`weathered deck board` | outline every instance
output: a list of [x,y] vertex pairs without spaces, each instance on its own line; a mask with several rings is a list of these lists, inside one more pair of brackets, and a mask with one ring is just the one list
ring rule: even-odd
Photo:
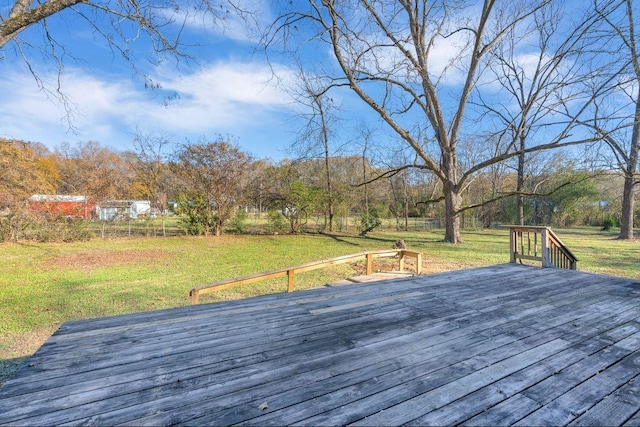
[[118,424],[141,425],[185,424],[192,425],[293,425],[453,425],[566,425],[639,425],[640,416],[640,282],[567,270],[555,270],[507,264],[495,266],[371,283],[360,283],[241,300],[68,323],[64,324],[0,391],[0,425]]

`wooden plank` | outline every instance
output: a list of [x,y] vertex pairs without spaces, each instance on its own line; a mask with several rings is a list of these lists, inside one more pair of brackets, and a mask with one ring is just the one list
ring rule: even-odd
[[[640,351],[630,353],[626,351],[616,351],[614,357],[610,358],[615,363],[611,366],[603,366],[604,362],[585,371],[590,375],[581,382],[567,381],[566,388],[562,394],[558,396],[557,387],[551,392],[551,396],[543,399],[535,399],[539,402],[544,403],[543,407],[519,421],[517,425],[563,425],[569,423],[624,384],[637,375],[640,371]],[[607,420],[601,420],[603,424],[608,424]],[[531,393],[526,392],[527,397],[531,397]],[[595,367],[600,367],[601,371],[596,370]]]
[[314,315],[318,315],[337,312],[347,310],[354,308],[394,301],[397,301],[401,299],[406,299],[418,296],[423,296],[425,292],[410,292],[412,293],[401,294],[397,294],[392,296],[361,301],[348,304],[344,304],[321,309],[309,310],[310,314]]
[[[640,358],[640,308],[636,304],[640,291],[633,281],[583,273],[507,264],[398,280],[380,285],[357,284],[170,310],[67,324],[30,360],[37,365],[23,370],[0,390],[0,424],[209,424],[303,424],[388,423],[441,424],[496,422],[507,412],[509,423],[542,420],[567,421],[566,407],[577,408],[569,420],[580,424],[605,419],[632,422],[640,404],[630,399],[640,372],[635,360]],[[258,409],[267,400],[269,408]]]
[[540,408],[541,404],[520,394],[517,394],[512,397],[503,401],[493,406],[488,405],[483,412],[470,419],[464,421],[461,425],[468,426],[476,426],[480,427],[493,426],[508,426],[513,424],[532,412]]
[[[474,416],[481,413],[486,409],[505,399],[505,396],[499,388],[489,385],[471,393],[464,397],[428,413],[405,424],[408,426],[448,426],[457,425]],[[533,401],[525,398],[527,400],[522,400],[513,401],[507,412],[507,417],[519,419],[517,415],[527,411],[525,414],[532,412],[531,408],[538,409],[540,405]],[[496,423],[492,424],[483,424],[484,426],[491,425],[505,425],[503,419],[498,419]]]
[[[334,374],[324,379],[315,378],[310,382],[305,375],[297,377],[294,382],[281,377],[267,383],[260,387],[240,387],[238,393],[217,398],[211,401],[206,416],[192,420],[192,424],[208,425],[213,424],[221,424],[228,425],[261,414],[254,409],[267,397],[271,408],[276,408],[290,405],[297,402],[303,402],[315,395],[321,395],[340,388],[344,385],[361,382],[369,378],[377,378],[389,371],[397,371],[399,366],[395,361],[387,368],[383,369],[389,361],[381,357],[373,364],[371,360],[363,366],[370,369],[357,372],[346,367],[345,364],[362,363],[362,358],[356,357],[344,357],[336,360],[330,365],[331,369],[323,369]],[[432,347],[432,352],[429,356],[433,363],[447,363],[442,356],[447,354],[447,346],[442,345]],[[246,390],[255,390],[251,397],[259,402],[254,405],[250,403],[237,404],[246,399]],[[156,415],[144,419],[152,424],[163,424],[166,420]],[[405,358],[415,362],[424,360],[413,353],[408,351]],[[195,407],[200,403],[195,403],[193,408],[181,408],[180,411],[186,411],[185,415],[194,413]],[[217,408],[220,412],[214,413],[213,408]],[[380,371],[375,368],[382,364]],[[172,416],[176,412],[171,410]],[[383,356],[379,352],[375,354]]]
[[[313,420],[314,422],[316,421],[320,423],[320,424],[324,424],[326,420]],[[344,402],[342,399],[337,399],[337,400],[341,406]],[[279,422],[281,422],[284,420],[279,420]],[[286,420],[287,422],[292,420]],[[489,363],[491,363],[490,361]]]
[[[110,408],[113,408],[113,402],[106,401],[102,401],[100,402],[101,406],[103,404]],[[49,422],[53,422],[55,423],[61,421],[58,419],[49,419]],[[157,400],[157,393],[154,393],[154,402],[158,401]],[[175,396],[171,396],[170,395],[169,400],[175,400],[174,397]],[[59,413],[58,411],[57,415],[61,415],[60,411]],[[397,348],[397,345],[394,345],[394,348]],[[244,376],[241,377],[244,378]],[[151,403],[154,404],[156,404],[155,403]]]
[[[328,422],[331,423],[335,421],[336,422],[338,422],[338,420],[332,419],[328,420],[324,418],[319,418],[321,419],[312,419],[310,423],[311,424],[315,423],[324,424]],[[490,363],[489,361],[488,363]],[[349,422],[351,422],[350,420]]]
[[[517,372],[432,412],[411,422],[412,425],[452,425],[461,423],[475,425],[508,425],[521,419],[540,408],[542,404],[519,393],[542,380],[553,375],[582,358],[586,358],[589,354],[572,347],[566,350],[547,358],[532,366]],[[599,343],[601,350],[609,346],[600,337],[589,340]],[[618,333],[624,334],[630,332],[628,327]],[[466,421],[474,415],[473,422]],[[640,327],[636,326],[633,331],[639,331]],[[497,406],[497,410],[488,409]]]
[[586,413],[574,420],[571,424],[579,426],[612,425],[622,425],[634,415],[638,410],[638,396],[640,396],[640,376],[636,376],[602,400],[590,408]]
[[523,392],[524,395],[546,405],[572,389],[607,367],[617,362],[628,355],[629,351],[622,346],[627,345],[635,345],[638,349],[640,346],[640,334],[636,333],[620,341],[621,345],[610,346],[595,353],[540,383]]
[[[330,394],[331,400],[327,401],[328,394],[323,398],[321,408],[305,406],[285,408],[276,419],[273,414],[252,419],[251,423],[260,424],[265,421],[282,425],[300,422],[301,417],[309,415],[309,411],[320,412],[315,416],[303,419],[306,425],[342,425],[347,424],[362,425],[396,425],[410,421],[428,410],[435,401],[446,402],[455,395],[462,393],[469,393],[474,390],[463,391],[465,379],[472,379],[477,369],[465,362],[468,357],[463,356],[460,361],[452,354],[455,363],[442,366],[438,369],[407,371],[399,371],[406,374],[402,381],[384,381],[385,377],[378,377],[375,382],[358,384],[344,388],[335,393]],[[563,346],[556,341],[526,350],[503,360],[500,370],[508,368],[511,361],[524,360],[533,352],[549,350],[556,351]],[[428,396],[433,398],[434,402],[417,402],[422,397]],[[484,368],[491,371],[491,365]],[[323,411],[327,406],[333,409]],[[409,404],[412,408],[406,413]],[[394,374],[394,378],[398,378],[398,374]]]
[[[284,330],[277,324],[272,326],[273,333],[267,334],[262,321],[258,330],[254,324],[251,333],[244,336],[236,334],[220,339],[218,333],[213,334],[213,338],[209,339],[203,335],[195,342],[190,340],[189,345],[175,346],[172,352],[165,341],[159,341],[156,346],[152,346],[124,348],[119,350],[120,359],[107,358],[103,360],[95,361],[85,356],[72,360],[76,376],[72,379],[60,374],[56,369],[65,366],[66,362],[56,366],[50,361],[46,362],[48,370],[53,370],[53,376],[37,375],[37,381],[30,386],[40,390],[47,387],[56,387],[57,378],[61,378],[67,383],[71,383],[80,373],[87,372],[83,377],[90,377],[94,375],[114,377],[119,371],[126,375],[130,372],[136,372],[145,367],[153,367],[155,361],[161,363],[163,358],[171,357],[171,363],[177,370],[184,369],[179,363],[188,363],[193,357],[200,365],[214,362],[218,366],[227,359],[231,360],[235,367],[242,366],[238,351],[246,355],[252,354],[252,350],[261,357],[264,352],[264,345],[268,344],[272,347],[281,350],[291,346],[296,346],[300,340],[305,339],[307,343],[324,339],[327,334],[332,335],[335,329],[360,324],[361,320],[351,312],[322,319],[317,319],[313,322],[301,323],[297,327]],[[412,316],[405,307],[399,309],[382,313],[368,313],[366,317],[369,322],[374,322],[378,319],[387,319],[388,329],[392,330]],[[198,352],[204,352],[207,357],[196,357]],[[104,354],[104,350],[97,349],[97,354]],[[32,383],[21,381],[23,387]],[[104,374],[100,374],[100,370],[107,370]],[[37,365],[33,370],[42,369]],[[176,341],[171,340],[172,347]],[[32,361],[38,365],[38,360]],[[52,382],[46,382],[49,377]],[[309,341],[306,337],[313,337]],[[161,358],[157,357],[161,353]]]
[[366,258],[367,262],[367,274],[371,274],[371,263],[373,258],[402,256],[406,255],[417,256],[415,251],[399,250],[378,250],[364,252],[336,257],[319,261],[316,261],[296,266],[263,272],[201,285],[195,287],[189,292],[191,303],[196,305],[199,301],[199,295],[226,289],[233,287],[255,283],[263,280],[267,280],[282,277],[286,275],[288,278],[288,292],[293,292],[295,274],[332,266],[339,265],[356,261],[362,258]]
[[635,427],[640,426],[640,408],[634,415],[622,424],[624,426],[631,426]]
[[[271,407],[276,411],[252,420],[251,424],[273,424],[284,425],[293,423],[305,418],[305,424],[316,425],[332,425],[334,420],[328,420],[323,413],[330,408],[340,408],[347,403],[360,398],[363,394],[370,395],[394,385],[404,384],[409,380],[413,380],[428,376],[430,384],[449,381],[449,374],[443,369],[456,364],[462,371],[471,372],[470,368],[461,363],[468,357],[515,342],[517,338],[485,339],[474,334],[473,338],[463,336],[454,341],[445,341],[402,356],[394,358],[398,369],[386,375],[382,373],[376,375],[367,381],[353,380],[342,383],[335,381],[319,384],[314,394],[306,394],[310,388],[306,386],[303,400],[295,398],[302,392],[297,391],[284,396],[276,396]],[[245,421],[236,409],[234,418],[227,418],[228,414],[214,415],[194,420],[200,422],[226,424]],[[322,400],[322,405],[308,405],[307,401],[312,400],[318,403]],[[374,354],[389,354],[379,349]],[[275,397],[269,394],[270,400]],[[317,417],[306,418],[313,415]]]

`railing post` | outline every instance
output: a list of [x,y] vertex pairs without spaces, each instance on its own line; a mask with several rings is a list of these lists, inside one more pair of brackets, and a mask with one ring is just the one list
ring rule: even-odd
[[404,259],[405,255],[404,250],[400,250],[399,253],[399,268],[400,272],[403,272],[404,270]]
[[199,302],[199,292],[196,290],[191,290],[190,293],[190,302],[193,306],[193,304],[198,304]]
[[287,270],[288,285],[287,290],[289,293],[294,291],[295,269],[293,269]]
[[370,275],[372,273],[373,255],[374,254],[368,253],[366,255],[366,275]]
[[517,232],[515,228],[511,227],[510,230],[510,260],[511,264],[516,262],[517,242],[516,234]]
[[422,272],[422,253],[420,252],[418,252],[416,256],[416,271],[417,275],[420,275]]
[[542,267],[547,268],[552,267],[552,264],[550,260],[550,250],[549,241],[548,228],[541,229],[541,237],[542,263]]

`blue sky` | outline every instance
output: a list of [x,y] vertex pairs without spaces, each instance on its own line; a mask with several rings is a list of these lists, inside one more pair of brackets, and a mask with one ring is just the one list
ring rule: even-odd
[[[213,23],[197,13],[185,20],[181,14],[177,20],[185,23],[183,42],[192,46],[186,52],[198,58],[197,62],[169,58],[155,65],[148,61],[149,45],[142,36],[135,44],[132,56],[136,69],[160,85],[161,89],[149,89],[129,64],[72,11],[65,11],[47,21],[50,32],[65,49],[61,88],[68,101],[67,109],[55,92],[58,75],[53,63],[37,51],[45,45],[40,25],[27,29],[19,36],[34,47],[26,50],[30,63],[44,83],[44,90],[34,79],[18,52],[9,43],[0,53],[0,97],[3,107],[0,114],[0,137],[40,142],[52,148],[68,143],[93,140],[118,150],[131,150],[135,134],[169,136],[175,143],[210,141],[222,135],[236,141],[241,149],[259,158],[279,159],[291,154],[285,151],[294,141],[302,125],[300,105],[293,102],[285,89],[293,80],[294,66],[277,62],[286,56],[274,56],[269,64],[263,52],[256,48],[257,38],[240,19],[229,13],[224,21]],[[439,79],[438,90],[446,114],[452,115],[458,105],[461,84],[465,76],[458,66],[448,66],[465,45],[464,35],[459,31],[449,37],[439,39],[430,52],[430,71]],[[330,93],[341,108],[339,126],[332,136],[335,147],[349,146],[352,152],[360,152],[354,141],[358,127],[364,122],[374,131],[380,124],[379,117],[346,88]],[[274,21],[273,0],[234,0],[246,2],[263,25]],[[330,68],[336,64],[326,46],[311,44],[313,61],[304,64]],[[422,115],[405,114],[399,121],[409,129],[424,128],[423,139],[433,137]],[[379,157],[386,161],[393,157],[389,148],[398,137],[387,129],[374,132],[384,152]],[[481,85],[486,97],[501,97],[495,81],[486,81]],[[532,73],[536,63],[530,63],[530,52],[522,51],[518,55],[523,68]],[[491,123],[468,120],[465,131],[474,134]],[[475,7],[462,10],[466,18],[479,15]],[[6,16],[9,3],[0,3],[0,14]],[[393,59],[392,55],[381,62],[384,67]],[[279,85],[274,78],[273,69],[277,72]],[[469,106],[467,116],[473,112]]]
[[[68,51],[64,59],[65,68],[62,74],[61,89],[68,100],[72,116],[67,121],[65,107],[55,95],[57,72],[52,63],[34,49],[28,49],[29,60],[41,79],[46,90],[41,88],[10,44],[0,51],[0,97],[3,103],[0,118],[0,137],[40,142],[53,149],[64,142],[74,144],[79,141],[93,140],[117,150],[130,150],[135,133],[170,135],[178,144],[187,141],[213,140],[219,135],[230,136],[244,150],[259,158],[281,159],[295,137],[296,127],[296,108],[282,85],[276,85],[264,54],[254,50],[253,39],[242,22],[229,16],[223,25],[204,25],[198,20],[189,20],[184,41],[195,46],[187,51],[198,58],[198,62],[167,60],[155,66],[145,58],[147,53],[144,41],[134,44],[136,67],[162,86],[160,90],[145,88],[144,80],[134,73],[131,66],[108,48],[103,40],[95,37],[90,27],[71,11],[65,11],[49,21],[50,31]],[[40,26],[34,26],[20,34],[21,38],[39,46],[44,45]],[[277,63],[273,65],[285,82],[291,70]],[[265,1],[260,17],[270,19]],[[0,12],[6,17],[6,4],[0,7]]]

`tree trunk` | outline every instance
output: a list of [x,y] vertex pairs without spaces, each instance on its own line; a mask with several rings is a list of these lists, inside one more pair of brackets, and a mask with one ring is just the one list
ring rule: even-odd
[[634,201],[635,195],[634,176],[626,175],[624,181],[623,195],[621,217],[620,225],[621,229],[620,230],[619,239],[634,239],[634,208],[635,204]]
[[462,241],[460,233],[460,213],[459,209],[461,205],[461,195],[451,189],[445,189],[445,239],[444,237],[445,242],[454,243],[461,243]]
[[409,231],[408,225],[409,209],[409,203],[408,184],[404,178],[404,176],[402,181],[403,187],[403,207],[404,227],[404,231]]
[[524,177],[525,155],[523,150],[525,149],[524,143],[524,139],[521,138],[521,142],[520,147],[521,151],[518,157],[517,177],[516,212],[517,217],[516,220],[517,225],[524,226],[524,198],[522,194],[521,194],[524,188]]
[[[327,203],[328,227],[329,231],[333,231],[334,213],[334,195],[332,181],[330,158],[329,133],[329,125],[327,122],[327,118],[325,114],[325,106],[322,97],[314,94],[314,102],[316,105],[321,121],[321,129],[322,141],[324,152],[325,173],[327,194]],[[325,229],[327,218],[325,215]]]
[[[626,167],[624,181],[622,206],[619,239],[634,239],[634,216],[636,175],[638,168],[638,164],[640,152],[640,124],[636,118],[633,127],[631,144],[629,156],[626,162]],[[636,103],[635,118],[640,117],[640,97]]]
[[444,241],[450,243],[462,243],[460,232],[461,227],[460,214],[460,209],[462,202],[462,197],[459,190],[457,175],[457,160],[455,152],[455,145],[451,144],[454,148],[444,149],[441,158],[441,167],[444,176],[442,180],[445,203],[445,236]]
[[367,162],[366,156],[367,146],[367,139],[365,138],[363,151],[362,158],[363,176],[362,183],[363,181],[364,199],[364,212],[368,217],[369,213],[368,193],[367,174],[366,170]]

